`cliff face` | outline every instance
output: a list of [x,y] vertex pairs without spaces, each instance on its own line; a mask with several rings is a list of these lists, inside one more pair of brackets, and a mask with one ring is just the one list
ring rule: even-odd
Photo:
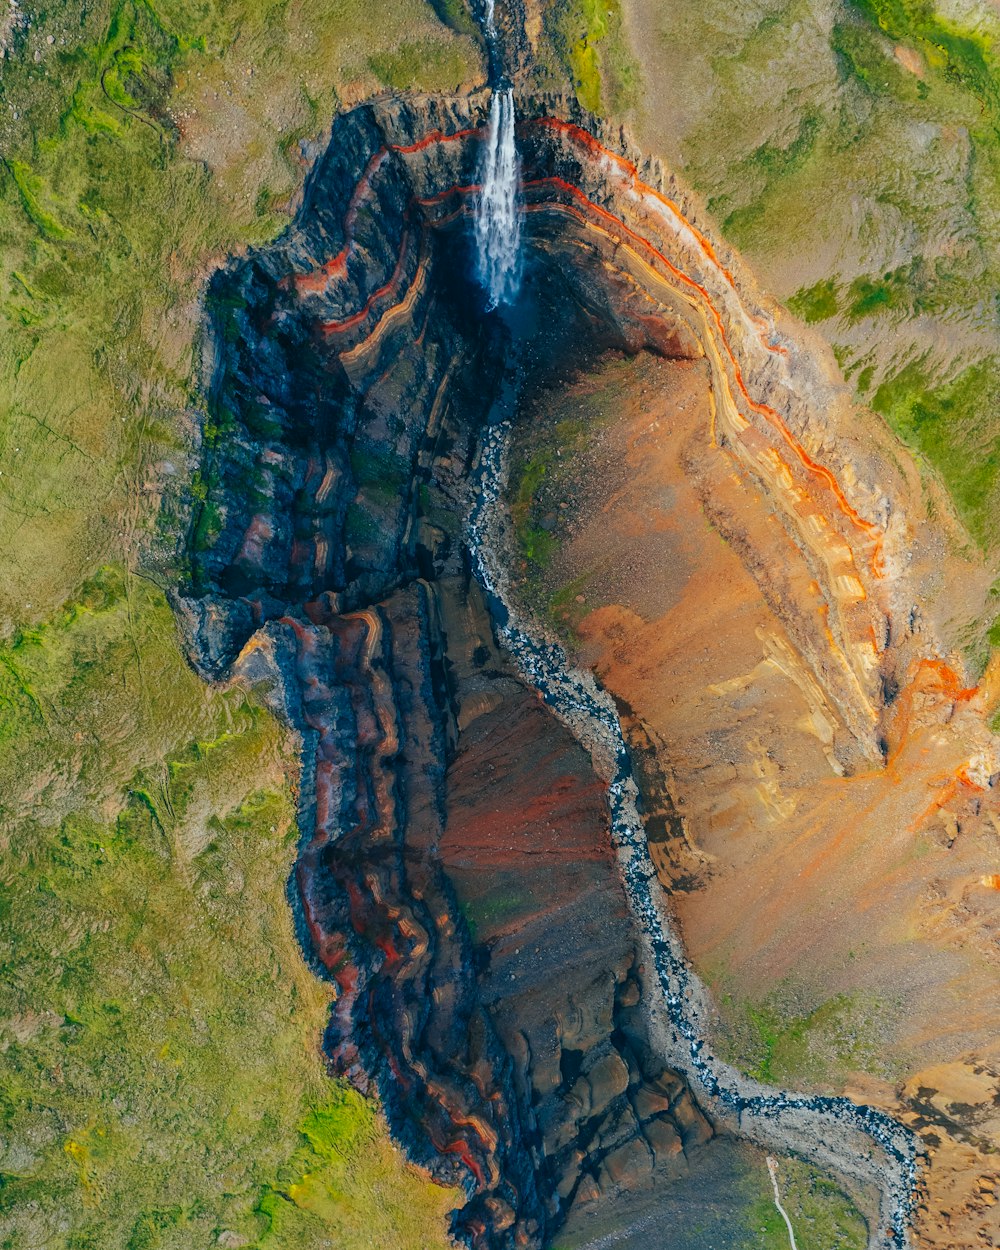
[[[488,617],[464,565],[462,527],[469,469],[503,364],[503,333],[485,321],[467,281],[466,233],[461,227],[479,158],[475,112],[454,102],[428,100],[361,109],[340,120],[311,178],[296,225],[285,239],[219,275],[212,290],[215,424],[208,432],[190,543],[192,585],[181,606],[196,662],[207,675],[257,683],[302,737],[301,846],[294,882],[306,945],[338,991],[324,1045],[333,1070],[379,1093],[391,1125],[414,1159],[469,1194],[454,1227],[473,1246],[538,1245],[560,1224],[568,1207],[676,1174],[714,1132],[680,1078],[657,1060],[646,1035],[636,937],[609,839],[605,794],[586,754],[495,650]],[[595,316],[588,282],[541,336],[562,343]],[[643,327],[612,301],[600,313],[602,342],[646,344]],[[680,328],[657,338],[664,351],[698,350]]]
[[[537,1245],[559,1225],[570,1203],[601,1199],[676,1171],[714,1132],[680,1080],[656,1059],[647,1031],[639,943],[612,854],[604,789],[584,752],[498,655],[467,564],[462,526],[479,433],[501,388],[508,342],[470,286],[467,218],[475,191],[485,101],[416,99],[366,106],[338,120],[289,235],[219,275],[211,295],[214,402],[190,538],[191,584],[182,606],[195,660],[207,676],[259,682],[302,737],[302,851],[294,879],[306,943],[339,991],[325,1045],[334,1069],[379,1092],[393,1127],[415,1158],[469,1193],[455,1228],[475,1246]],[[962,727],[946,757],[957,787],[977,802],[1000,767],[971,692],[914,609],[920,559],[934,560],[909,476],[870,430],[859,437],[842,397],[814,359],[798,349],[731,258],[702,233],[673,179],[552,99],[521,106],[526,262],[534,320],[517,367],[533,386],[604,350],[652,353],[699,380],[702,396],[684,423],[679,461],[694,512],[703,508],[732,544],[731,573],[751,609],[731,652],[742,654],[757,625],[773,639],[761,671],[787,676],[815,746],[805,781],[875,774],[948,724]],[[614,688],[632,704],[632,746],[649,757],[656,863],[667,883],[699,868],[670,795],[657,795],[672,728],[641,703],[670,638],[684,643],[677,681],[697,673],[698,645],[674,622]],[[727,728],[712,721],[745,686],[715,683],[697,711],[690,772],[705,779]],[[602,668],[636,622],[603,616],[588,624]],[[782,799],[761,743],[752,782],[782,819]],[[692,621],[726,605],[714,581],[693,604]],[[656,490],[681,489],[668,472]]]

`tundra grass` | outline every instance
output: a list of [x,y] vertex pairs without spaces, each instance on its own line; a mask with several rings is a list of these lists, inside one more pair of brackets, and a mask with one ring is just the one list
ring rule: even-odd
[[993,540],[995,520],[1000,513],[997,478],[1000,471],[1000,450],[994,433],[980,421],[981,413],[995,412],[1000,401],[1000,387],[997,382],[997,360],[971,366],[941,385],[934,385],[923,362],[915,361],[881,383],[870,401],[907,443],[919,449],[939,471],[972,535],[984,543]]
[[[851,1200],[838,1187],[806,1162],[792,1158],[781,1158],[777,1165],[778,1186],[782,1204],[788,1214],[794,1230],[797,1250],[864,1250],[868,1243],[868,1229],[864,1219]],[[784,1220],[775,1205],[769,1175],[762,1169],[753,1176],[753,1191],[757,1193],[746,1213],[745,1250],[788,1250],[789,1236]]]
[[667,156],[705,197],[721,231],[742,249],[767,288],[826,336],[866,398],[918,360],[925,390],[944,394],[952,410],[930,426],[899,418],[894,427],[942,478],[978,544],[992,551],[1000,540],[1000,500],[992,489],[991,449],[1000,436],[1000,417],[986,387],[954,382],[970,370],[990,369],[1000,348],[1000,137],[1000,22],[992,12],[970,14],[914,0],[816,0],[755,0],[736,11],[719,0],[672,9],[668,18],[652,0],[638,0],[647,37],[633,49],[661,90],[647,99],[644,128],[662,141]]
[[335,110],[392,85],[445,91],[482,73],[478,45],[443,25],[423,0],[374,0],[363,8],[343,0],[211,5],[96,2],[22,8],[0,78],[0,542],[0,957],[0,1248],[63,1250],[226,1247],[445,1247],[445,1213],[458,1199],[406,1169],[372,1107],[327,1078],[318,1045],[328,1008],[327,990],[302,963],[285,891],[296,844],[290,762],[295,750],[251,692],[207,690],[181,657],[172,613],[154,579],[173,580],[171,555],[202,408],[198,343],[203,282],[216,262],[283,229],[304,170],[305,144],[321,136]]
[[302,180],[304,140],[321,135],[335,110],[378,90],[413,88],[447,92],[481,74],[478,45],[443,25],[423,0],[374,0],[363,8],[343,0],[305,0],[304,4],[239,2],[217,7],[171,1],[155,6],[135,0],[25,9],[0,81],[0,246],[5,262],[0,282],[0,538],[7,562],[0,590],[0,633],[53,608],[123,543],[134,550],[155,526],[156,500],[163,483],[181,477],[193,416],[201,406],[195,358],[200,294],[207,271],[225,255],[274,236],[287,223],[290,202]]
[[832,1091],[841,1088],[852,1072],[860,1071],[891,1079],[881,1042],[891,1005],[862,994],[840,994],[821,1000],[785,983],[764,1000],[751,1000],[725,988],[725,980],[715,987],[724,1028],[716,1042],[728,1061],[758,1080],[777,1086]]
[[636,102],[640,88],[638,65],[624,38],[620,0],[557,0],[545,13],[546,32],[581,104],[592,113],[619,117]]
[[370,1105],[326,1078],[319,1046],[330,994],[301,960],[285,890],[297,840],[287,761],[294,755],[275,722],[248,690],[208,691],[177,654],[170,606],[148,581],[111,567],[102,571],[48,622],[20,632],[0,653],[0,832],[4,844],[0,884],[0,1185],[0,1246],[116,1250],[228,1246],[295,1247],[446,1247],[445,1213],[459,1198],[409,1173]]

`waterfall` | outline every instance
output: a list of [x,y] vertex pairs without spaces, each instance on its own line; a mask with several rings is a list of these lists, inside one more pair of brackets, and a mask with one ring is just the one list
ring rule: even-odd
[[[513,302],[518,292],[520,276],[519,162],[515,144],[515,113],[512,88],[507,87],[493,92],[482,166],[481,183],[476,203],[475,222],[479,280],[489,296],[489,310]],[[487,17],[492,27],[492,4],[487,4]]]

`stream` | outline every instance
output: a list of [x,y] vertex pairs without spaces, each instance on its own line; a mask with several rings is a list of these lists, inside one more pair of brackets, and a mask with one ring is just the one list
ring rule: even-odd
[[[870,1229],[869,1250],[905,1250],[917,1173],[916,1137],[888,1114],[842,1097],[797,1095],[765,1086],[714,1056],[707,1041],[714,1012],[705,986],[690,967],[649,854],[647,838],[639,812],[639,792],[616,705],[590,674],[573,667],[563,647],[516,610],[506,575],[512,561],[513,537],[504,499],[508,470],[508,449],[520,388],[516,344],[488,419],[472,484],[467,536],[473,568],[487,600],[499,640],[524,678],[591,755],[597,773],[607,782],[610,828],[627,897],[642,939],[646,964],[651,1035],[659,1044],[663,1058],[684,1075],[717,1120],[767,1149],[799,1152],[820,1167],[874,1188],[880,1193],[878,1226]],[[514,305],[520,288],[520,209],[519,162],[514,141],[515,106],[511,84],[503,75],[493,0],[484,0],[483,17],[493,91],[474,226],[479,281],[487,298],[487,312]]]
[[598,773],[607,781],[611,833],[628,900],[643,937],[647,964],[656,974],[648,977],[652,1032],[665,1055],[702,1094],[700,1098],[720,1120],[765,1148],[797,1151],[821,1166],[880,1190],[880,1226],[871,1231],[870,1250],[908,1247],[908,1225],[916,1176],[916,1138],[888,1114],[842,1097],[798,1095],[767,1087],[714,1056],[706,1040],[712,1013],[708,992],[687,961],[653,865],[639,809],[639,792],[615,703],[590,674],[574,668],[561,644],[543,635],[513,604],[507,573],[512,536],[504,499],[508,470],[508,449],[519,386],[509,370],[487,425],[473,481],[473,500],[466,532],[474,570],[488,602],[499,639],[522,675],[591,755]]

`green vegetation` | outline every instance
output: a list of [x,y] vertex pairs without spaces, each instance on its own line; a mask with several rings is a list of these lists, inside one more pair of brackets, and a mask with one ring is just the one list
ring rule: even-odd
[[156,492],[183,463],[191,412],[201,407],[195,357],[199,294],[209,268],[228,253],[275,235],[287,219],[287,203],[302,178],[299,140],[321,133],[338,104],[387,87],[449,90],[481,73],[478,46],[444,27],[424,0],[371,0],[359,22],[357,9],[338,0],[238,1],[222,6],[136,0],[100,0],[95,4],[62,4],[32,14],[31,28],[21,30],[0,82],[0,139],[5,156],[0,169],[0,244],[6,261],[0,288],[0,450],[0,543],[8,557],[0,597],[0,633],[55,607],[79,581],[125,543],[131,554],[156,526]]
[[800,289],[788,301],[790,309],[809,323],[813,323],[825,320],[836,315],[838,311],[838,283],[833,279],[822,279],[811,287]]
[[469,69],[467,50],[458,42],[443,45],[436,38],[416,41],[405,41],[392,50],[370,57],[368,63],[378,80],[393,91],[404,91],[428,72],[438,83],[441,90],[455,91],[468,79]]
[[[808,1164],[798,1159],[784,1158],[778,1162],[778,1183],[782,1204],[788,1213],[795,1232],[796,1243],[800,1250],[864,1250],[868,1243],[867,1224],[850,1199],[834,1184]],[[746,1214],[747,1235],[744,1244],[748,1250],[787,1250],[789,1240],[786,1226],[774,1203],[770,1180],[765,1171],[753,1185],[754,1198]]]
[[517,444],[510,485],[510,509],[518,545],[526,563],[528,575],[528,593],[530,598],[546,597],[551,589],[544,575],[558,551],[560,527],[566,524],[567,498],[573,494],[575,477],[594,431],[605,418],[596,410],[585,418],[565,417],[534,426],[530,438]]
[[[363,13],[339,0],[237,0],[226,5],[104,0],[30,10],[0,75],[0,248],[0,539],[6,558],[0,597],[0,954],[5,972],[0,985],[0,1247],[55,1250],[190,1250],[243,1246],[288,1250],[446,1247],[445,1214],[459,1200],[406,1169],[372,1107],[327,1079],[319,1047],[330,992],[303,964],[284,891],[297,844],[291,791],[293,748],[251,692],[208,690],[180,656],[173,614],[155,582],[176,580],[170,561],[188,469],[192,422],[202,408],[197,337],[205,277],[227,254],[276,235],[303,174],[300,142],[321,134],[340,105],[389,86],[447,90],[482,73],[478,45],[443,26],[425,0],[372,0]],[[198,540],[208,542],[220,518],[204,510]]]
[[451,1244],[443,1234],[442,1210],[460,1203],[461,1193],[437,1190],[401,1170],[399,1158],[371,1104],[351,1089],[340,1087],[308,1113],[300,1125],[302,1143],[276,1180],[265,1187],[256,1209],[266,1220],[266,1227],[258,1242],[259,1250],[282,1250],[290,1246],[332,1246],[365,1250],[396,1250],[400,1247],[412,1247],[416,1250],[444,1250]]
[[905,441],[919,450],[940,474],[971,534],[985,545],[996,543],[1000,506],[998,487],[1000,456],[994,433],[982,421],[982,414],[995,412],[1000,401],[1000,388],[995,360],[972,366],[944,384],[934,385],[925,360],[912,362],[878,386],[870,402]]
[[430,0],[431,5],[441,21],[458,33],[472,36],[480,40],[481,34],[466,0]]
[[521,891],[504,888],[502,882],[495,882],[497,887],[481,899],[466,902],[462,906],[462,911],[474,940],[478,940],[479,928],[492,928],[500,925],[528,907],[532,900]]
[[535,454],[520,467],[512,499],[511,513],[519,546],[527,561],[541,570],[547,566],[558,544],[553,534],[536,522],[536,507],[545,478],[552,468],[553,450],[549,448]]
[[636,103],[639,91],[638,68],[625,39],[622,25],[621,0],[558,0],[546,12],[546,27],[558,58],[569,77],[581,104],[592,113],[619,116]]
[[[102,571],[47,623],[21,633],[0,652],[0,786],[5,853],[0,898],[0,1099],[5,1247],[208,1248],[227,1232],[233,1245],[319,1248],[337,1230],[342,1247],[445,1245],[443,1214],[456,1199],[408,1174],[371,1108],[327,1081],[318,1049],[329,991],[304,967],[284,893],[297,838],[287,779],[288,748],[274,720],[245,690],[208,691],[177,654],[171,609],[151,583],[111,567]],[[371,1223],[384,1230],[384,1243],[371,1241]]]
[[952,82],[971,92],[986,106],[995,107],[998,99],[997,84],[997,63],[992,51],[992,39],[979,30],[963,29],[956,23],[937,11],[929,0],[850,0],[852,7],[894,40],[903,40],[916,46],[926,55],[929,64]]
[[786,984],[763,1002],[755,1002],[724,991],[719,997],[724,1021],[724,1032],[718,1043],[728,1059],[749,1074],[765,1082],[781,1086],[833,1088],[840,1085],[848,1073],[859,1070],[886,1075],[879,1045],[881,1022],[886,1008],[875,1001],[841,993],[814,1006],[800,1001]]
[[544,620],[572,646],[577,640],[576,629],[583,617],[598,604],[593,595],[585,602],[585,592],[599,581],[596,568],[570,577],[561,565],[561,547],[577,516],[582,492],[594,482],[595,445],[616,413],[632,380],[632,361],[610,355],[604,358],[585,384],[541,392],[538,404],[521,414],[513,444],[508,499],[518,549],[522,557],[522,579],[517,592],[539,620]]

